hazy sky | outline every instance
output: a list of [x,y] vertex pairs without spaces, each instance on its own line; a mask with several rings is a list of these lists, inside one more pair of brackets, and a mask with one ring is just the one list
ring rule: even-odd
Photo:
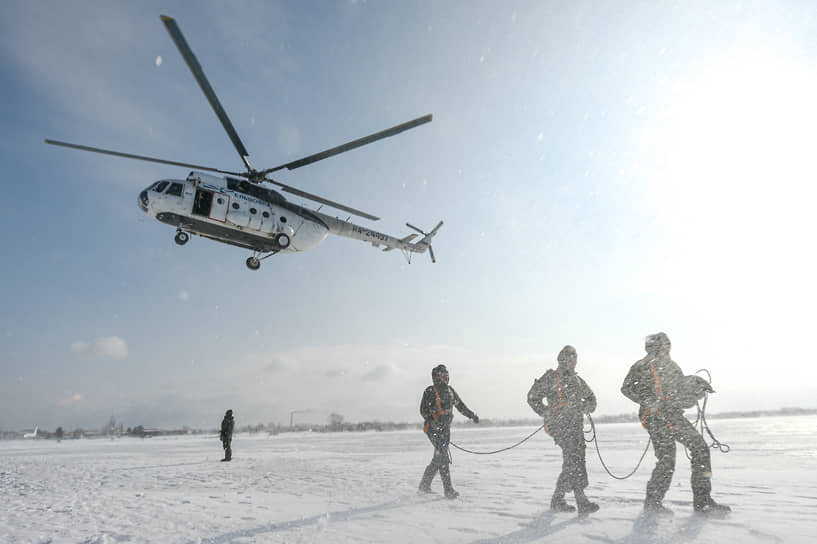
[[[0,158],[4,167],[0,299],[0,428],[102,426],[112,414],[125,424],[216,426],[226,408],[234,409],[239,423],[288,422],[291,410],[309,410],[295,420],[323,422],[332,411],[352,420],[418,420],[419,398],[434,364],[447,362],[453,384],[471,409],[488,418],[536,417],[524,401],[530,384],[551,366],[563,344],[577,346],[580,372],[599,396],[599,414],[635,411],[618,389],[630,365],[643,355],[643,336],[663,329],[673,341],[673,356],[687,373],[708,367],[714,378],[713,412],[816,405],[817,359],[811,347],[817,302],[815,135],[817,121],[817,9],[813,2],[240,2],[42,2],[0,3]],[[259,169],[293,160],[431,112],[432,124],[277,177],[281,181],[383,217],[370,227],[401,237],[409,233],[405,221],[427,228],[446,220],[435,241],[436,265],[420,254],[408,266],[399,252],[383,253],[359,241],[333,237],[309,252],[271,257],[257,273],[245,269],[246,251],[195,237],[183,248],[173,242],[174,229],[145,216],[136,206],[137,193],[157,179],[186,176],[187,170],[43,145],[46,137],[238,171],[240,160],[158,17],[174,16]]]

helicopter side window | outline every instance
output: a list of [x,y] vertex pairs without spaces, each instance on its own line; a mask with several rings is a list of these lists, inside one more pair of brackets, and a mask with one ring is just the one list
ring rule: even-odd
[[239,205],[239,204],[235,202],[233,203],[232,204],[232,208],[238,210],[240,206]]
[[158,193],[162,193],[169,184],[170,183],[166,181],[162,181],[158,183],[159,184],[155,187],[155,191]]
[[270,216],[269,212],[263,210],[262,215],[265,218],[269,218]]
[[280,220],[282,223],[286,223],[287,221],[286,217],[281,215]]
[[250,208],[250,210],[249,210],[251,214],[255,215],[257,212],[256,208]]
[[183,186],[181,183],[172,183],[170,187],[165,194],[169,195],[182,196]]

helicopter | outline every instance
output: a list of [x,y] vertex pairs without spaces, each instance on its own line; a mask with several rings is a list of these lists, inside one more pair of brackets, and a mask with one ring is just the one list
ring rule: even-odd
[[[247,171],[238,172],[48,139],[46,144],[79,150],[194,169],[183,179],[160,179],[140,192],[136,202],[142,211],[161,222],[176,227],[175,242],[181,246],[189,242],[190,234],[250,250],[252,255],[245,260],[249,270],[259,270],[262,260],[279,253],[296,253],[315,248],[331,234],[368,242],[384,251],[401,250],[410,264],[412,254],[428,252],[432,262],[437,262],[430,242],[442,225],[443,220],[428,232],[406,222],[407,227],[422,235],[421,239],[414,242],[418,234],[397,238],[315,210],[308,209],[289,201],[279,192],[262,185],[271,184],[288,193],[374,221],[380,220],[376,216],[277,181],[269,175],[281,169],[293,170],[400,133],[431,121],[432,114],[426,115],[320,152],[270,168],[256,170],[249,162],[249,155],[174,18],[161,14],[161,20],[242,160]],[[223,176],[215,176],[205,172],[215,172]]]

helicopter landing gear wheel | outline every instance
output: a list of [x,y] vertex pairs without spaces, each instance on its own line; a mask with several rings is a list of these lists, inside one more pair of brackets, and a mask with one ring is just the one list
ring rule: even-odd
[[285,249],[289,247],[291,241],[289,236],[285,233],[280,233],[276,235],[275,240],[276,245],[281,249]]
[[186,232],[179,230],[176,234],[174,239],[176,244],[180,245],[185,245],[189,240],[189,236]]
[[261,264],[259,259],[257,257],[253,256],[249,257],[246,261],[246,266],[251,270],[257,270],[259,269]]

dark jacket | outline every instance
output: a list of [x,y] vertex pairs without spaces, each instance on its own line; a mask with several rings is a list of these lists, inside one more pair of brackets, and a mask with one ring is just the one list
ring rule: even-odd
[[550,433],[560,430],[576,430],[580,432],[583,421],[583,414],[593,412],[596,408],[597,401],[593,392],[586,382],[573,371],[562,367],[555,369],[550,369],[540,378],[534,382],[528,393],[528,403],[534,411],[545,419]]
[[[453,388],[441,382],[439,382],[426,388],[424,392],[420,405],[420,413],[427,424],[435,424],[445,426],[450,426],[453,416],[453,407],[455,407],[464,415],[470,419],[474,419],[475,415],[465,404]],[[436,398],[439,393],[439,406]]]
[[225,416],[221,424],[221,428],[220,437],[222,441],[231,441],[235,422],[234,416]]
[[651,406],[655,407],[660,406],[659,410],[677,412],[682,411],[681,403],[681,389],[684,383],[684,375],[678,364],[668,358],[659,358],[652,356],[648,356],[633,364],[622,385],[621,392],[628,398],[641,406],[639,415],[643,417],[646,407]]

